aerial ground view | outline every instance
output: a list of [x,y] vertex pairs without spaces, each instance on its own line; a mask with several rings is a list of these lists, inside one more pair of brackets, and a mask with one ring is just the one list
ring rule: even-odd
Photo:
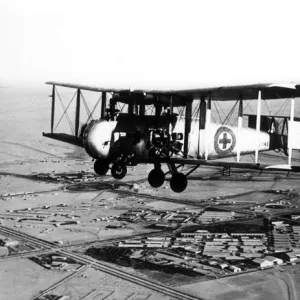
[[0,300],[300,300],[300,84],[299,1],[247,1],[111,0],[51,0],[0,0]]
[[[154,299],[298,299],[300,294],[299,288],[300,272],[300,175],[286,172],[263,172],[245,169],[232,169],[229,175],[220,167],[202,166],[189,176],[188,186],[183,193],[175,193],[169,188],[170,175],[166,175],[165,183],[159,188],[150,187],[147,178],[152,168],[151,164],[140,164],[128,167],[127,176],[120,180],[114,179],[109,172],[101,177],[94,172],[92,158],[81,148],[42,137],[42,131],[49,131],[51,102],[48,97],[49,85],[36,88],[5,88],[1,90],[1,152],[0,175],[1,179],[0,234],[0,299],[109,299]],[[286,160],[282,153],[270,152],[261,153],[261,159],[271,164]],[[299,154],[294,151],[293,158],[297,163]],[[5,129],[10,120],[10,135]],[[253,159],[253,156],[245,156],[244,161]]]

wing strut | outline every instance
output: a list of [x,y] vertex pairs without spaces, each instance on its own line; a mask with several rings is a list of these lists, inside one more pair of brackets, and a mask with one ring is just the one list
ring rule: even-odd
[[[199,124],[198,138],[198,142],[197,157],[200,158],[201,156],[201,144],[204,140],[203,137],[201,142],[201,135],[203,135],[205,129],[206,123],[205,125],[206,119],[206,105],[205,98],[206,97],[202,96],[201,97],[199,108],[199,121],[198,126]],[[201,131],[202,129],[202,133]]]
[[[294,121],[294,98],[291,99],[291,103],[290,120],[290,124],[292,125],[292,124]],[[291,142],[290,145],[288,152],[288,163],[291,167],[292,155],[292,149],[293,149],[291,145]],[[288,139],[290,139],[291,135],[291,130],[292,130],[294,126],[293,126],[289,126],[289,132]]]
[[240,147],[241,137],[241,133],[243,122],[243,99],[241,94],[239,101],[238,121],[237,138],[237,162],[241,161],[240,160],[240,154],[241,150]]
[[52,89],[52,93],[51,98],[52,96],[52,102],[51,117],[51,133],[53,133],[54,125],[55,108],[55,85],[53,85]]
[[102,96],[101,107],[101,119],[104,119],[105,117],[106,107],[106,103],[107,97],[106,92],[102,92]]
[[258,156],[260,139],[260,135],[261,117],[261,90],[259,90],[258,93],[257,111],[256,128],[256,134],[257,142],[255,152],[255,162],[257,165],[258,161]]
[[80,89],[77,89],[77,95],[76,104],[76,108],[75,125],[75,136],[78,137],[79,135],[79,130],[80,114],[80,103],[81,93]]
[[169,135],[171,138],[172,134],[172,123],[173,107],[173,97],[171,94],[170,99],[170,113],[169,128]]
[[139,114],[140,116],[144,116],[145,114],[145,104],[140,104],[139,107]]
[[188,154],[189,139],[189,135],[191,130],[192,112],[192,108],[193,100],[186,103],[185,116],[185,124],[184,141],[184,157],[186,158]]
[[209,132],[210,131],[208,131],[210,127],[211,121],[211,93],[209,93],[206,112],[206,117],[205,134],[205,160],[209,159],[208,158],[208,144],[209,136],[208,138]]

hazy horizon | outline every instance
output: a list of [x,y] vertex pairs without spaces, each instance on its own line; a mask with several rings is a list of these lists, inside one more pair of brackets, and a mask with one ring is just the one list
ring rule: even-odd
[[84,3],[80,1],[61,1],[55,0],[47,4],[37,0],[29,0],[25,2],[18,0],[2,0],[0,14],[0,34],[1,38],[0,61],[0,85],[14,82],[33,83],[43,83],[50,80],[85,83],[100,83],[114,85],[180,85],[199,85],[207,83],[290,81],[299,79],[300,62],[299,58],[300,46],[297,39],[300,22],[298,15],[300,4],[296,1],[255,1],[243,2],[235,0],[229,1],[148,1],[89,1]]

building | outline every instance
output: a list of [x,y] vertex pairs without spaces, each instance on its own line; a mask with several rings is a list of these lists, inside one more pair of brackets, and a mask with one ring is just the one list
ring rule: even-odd
[[263,258],[266,260],[272,262],[273,265],[279,265],[283,263],[283,260],[275,257],[273,256],[267,256]]
[[274,266],[272,265],[274,264],[270,261],[260,258],[257,258],[253,260],[253,263],[257,264],[257,266],[258,264],[260,268],[265,268]]
[[[197,235],[198,233],[207,234],[211,233],[207,230],[198,230],[196,231]],[[193,234],[194,234],[194,233],[193,232]]]
[[110,224],[108,225],[104,228],[111,229],[117,229],[125,227],[126,226],[124,226],[120,224]]
[[232,265],[228,267],[230,268],[229,269],[235,273],[240,272],[241,272],[241,269],[240,268],[233,265]]
[[128,244],[120,242],[118,245],[118,247],[125,248],[143,248],[148,247],[144,244],[137,243],[135,244]]
[[223,258],[226,260],[232,261],[233,260],[244,260],[245,258],[240,256],[232,255],[231,256],[228,252],[227,255]]
[[184,216],[186,215],[177,214],[173,214],[169,219],[168,217],[168,221],[171,222],[181,223],[186,221],[188,217]]
[[207,241],[205,244],[206,247],[213,246],[224,246],[224,243],[223,242],[213,241]]
[[246,245],[261,245],[264,243],[260,240],[252,239],[246,239],[248,240],[243,240],[243,244]]
[[144,216],[144,219],[148,221],[159,221],[161,219],[161,215],[151,214]]
[[210,250],[212,251],[205,251],[205,252],[203,251],[202,255],[209,256],[215,258],[225,258],[226,255],[228,255],[224,252],[216,251]]
[[293,252],[286,252],[288,253],[284,253],[282,256],[283,259],[290,262],[294,262],[298,260],[297,254]]
[[131,244],[140,244],[143,242],[140,240],[126,240],[122,243]]
[[61,256],[53,255],[52,257],[52,261],[67,261],[67,257],[63,256]]
[[220,263],[219,265],[222,270],[223,270],[228,267],[228,264],[224,263]]
[[265,238],[265,233],[232,233],[231,236],[234,237],[243,237],[241,238],[250,237],[248,238],[253,237]]
[[80,221],[64,221],[66,222],[61,222],[58,224],[63,225],[73,225],[80,224]]
[[262,256],[262,254],[260,253],[246,252],[248,253],[240,253],[240,256],[246,258],[258,258]]
[[175,229],[176,227],[176,225],[170,224],[157,223],[153,226],[156,228],[161,229]]
[[197,218],[197,221],[203,223],[208,223],[212,222],[216,220],[229,220],[234,218],[235,216],[235,212],[219,211],[205,211],[202,215]]

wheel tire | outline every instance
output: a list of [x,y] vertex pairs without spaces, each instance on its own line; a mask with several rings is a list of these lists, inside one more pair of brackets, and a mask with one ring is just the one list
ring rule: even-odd
[[114,178],[119,180],[125,177],[127,173],[127,169],[126,165],[120,164],[113,164],[112,168],[111,169],[111,174]]
[[151,170],[148,176],[148,181],[151,186],[152,187],[157,188],[163,185],[164,181],[165,181],[165,177],[164,172],[160,169],[154,169],[152,170]]
[[101,176],[102,175],[106,175],[107,171],[108,173],[109,167],[109,162],[106,160],[96,160],[94,164],[94,169],[95,173]]
[[188,181],[187,182],[187,177],[182,173],[177,173],[172,175],[170,182],[170,186],[172,190],[173,191],[177,193],[181,193],[182,192],[186,189]]

